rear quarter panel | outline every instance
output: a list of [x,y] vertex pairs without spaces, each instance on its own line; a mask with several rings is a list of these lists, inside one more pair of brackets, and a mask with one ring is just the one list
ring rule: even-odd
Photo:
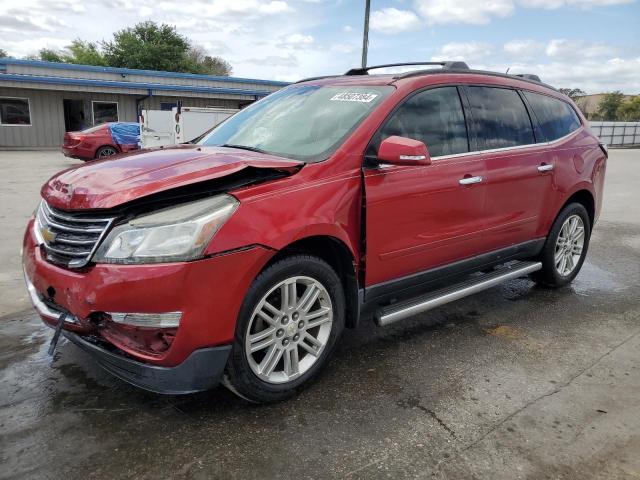
[[555,160],[554,180],[552,190],[549,194],[550,200],[545,203],[546,207],[539,226],[539,236],[546,236],[559,212],[571,196],[577,192],[583,190],[590,192],[594,199],[595,219],[597,219],[601,208],[606,164],[606,158],[599,146],[598,140],[584,124],[579,130],[564,139],[554,142],[548,146],[549,154],[554,156]]

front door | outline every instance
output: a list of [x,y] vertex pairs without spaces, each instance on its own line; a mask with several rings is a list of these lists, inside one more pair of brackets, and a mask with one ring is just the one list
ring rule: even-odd
[[422,166],[377,165],[364,169],[366,224],[365,234],[366,264],[366,287],[407,276],[480,253],[482,246],[481,236],[484,225],[483,213],[485,194],[483,181],[485,176],[484,163],[478,154],[469,154],[469,143],[466,124],[458,89],[454,87],[438,87],[418,92],[405,101],[388,119],[371,142],[367,157],[375,157],[380,142],[388,136],[397,135],[423,141],[428,147],[432,160],[432,165]]

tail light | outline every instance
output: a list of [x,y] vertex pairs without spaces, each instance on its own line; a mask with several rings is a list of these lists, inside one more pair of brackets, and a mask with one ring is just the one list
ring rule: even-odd
[[67,133],[64,137],[64,146],[67,147],[72,147],[76,146],[81,143],[84,139],[85,137],[82,135],[72,135]]

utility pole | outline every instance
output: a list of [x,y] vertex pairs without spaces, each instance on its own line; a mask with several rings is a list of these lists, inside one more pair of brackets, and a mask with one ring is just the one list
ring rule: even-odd
[[362,56],[362,68],[366,68],[367,64],[368,44],[369,21],[370,11],[370,0],[366,0],[365,12],[364,29],[363,37]]

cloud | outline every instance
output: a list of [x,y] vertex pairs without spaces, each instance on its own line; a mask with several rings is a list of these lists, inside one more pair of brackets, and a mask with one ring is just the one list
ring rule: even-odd
[[175,12],[182,15],[187,14],[199,17],[219,18],[245,16],[253,17],[263,15],[272,15],[290,11],[291,7],[285,1],[279,0],[264,1],[256,0],[217,0],[209,1],[196,0],[187,2],[161,1],[157,6],[162,10],[168,12]]
[[14,11],[10,10],[5,13],[0,14],[0,32],[53,32],[60,28],[69,26],[63,21],[54,16],[46,16],[38,14],[32,15],[28,15],[16,14]]
[[516,58],[521,61],[527,61],[536,58],[545,47],[545,43],[534,40],[528,39],[521,40],[517,39],[508,42],[503,45],[503,50],[508,56]]
[[370,25],[371,30],[386,34],[394,34],[418,29],[421,25],[421,21],[414,12],[406,10],[401,10],[394,8],[386,8],[371,12]]
[[346,33],[350,33],[354,30],[352,26],[348,25],[346,25],[342,27],[342,31]]
[[437,54],[432,57],[433,61],[453,60],[460,61],[478,61],[487,58],[492,52],[492,47],[486,43],[478,42],[454,42],[443,45],[439,50]]
[[555,9],[567,6],[568,7],[578,7],[582,9],[627,4],[633,3],[634,0],[518,0],[518,3],[524,7],[531,8]]
[[286,56],[280,56],[274,55],[263,57],[249,58],[242,60],[237,63],[239,63],[262,66],[264,65],[275,66],[297,67],[299,64],[298,59],[293,55],[290,54]]
[[331,45],[331,50],[343,54],[349,54],[360,50],[361,46],[360,44],[352,43],[339,43]]
[[297,48],[302,47],[306,47],[313,44],[314,40],[313,36],[309,35],[304,35],[299,33],[295,33],[287,36],[282,40],[281,44],[292,47]]
[[514,10],[513,0],[488,0],[484,1],[476,0],[415,0],[415,5],[418,12],[426,21],[429,25],[455,23],[465,23],[478,25],[489,23],[493,17],[506,17],[512,14]]
[[32,15],[35,13],[50,15],[52,11],[60,13],[69,14],[81,13],[86,11],[85,0],[58,0],[51,2],[40,0],[0,0],[0,11],[19,13],[27,15]]
[[556,39],[552,39],[548,44],[545,51],[548,56],[555,59],[574,60],[578,54],[581,58],[593,58],[614,57],[617,53],[617,49],[607,45],[600,43],[576,40]]
[[627,93],[636,94],[640,93],[640,57],[636,58],[611,58],[607,60],[580,59],[573,62],[553,62],[545,64],[525,64],[512,69],[512,73],[534,73],[539,75],[543,81],[557,87],[580,88],[590,93],[598,93],[619,90]]
[[43,48],[58,50],[62,49],[71,43],[72,39],[70,38],[35,37],[25,39],[21,38],[13,40],[9,39],[3,40],[2,47],[4,49],[8,52],[10,56],[18,58],[27,56],[35,53]]

